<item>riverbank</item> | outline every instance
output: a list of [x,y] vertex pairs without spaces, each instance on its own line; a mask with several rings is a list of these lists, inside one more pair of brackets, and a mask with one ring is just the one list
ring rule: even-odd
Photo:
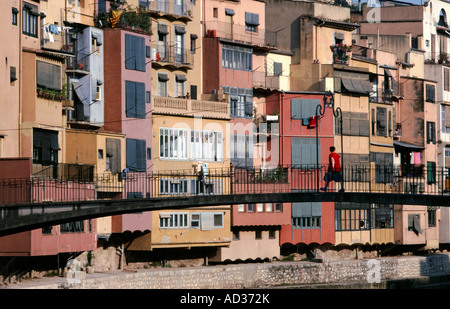
[[338,287],[339,284],[353,286],[349,288],[373,289],[414,288],[425,283],[443,283],[450,282],[450,253],[440,253],[423,256],[410,256],[377,258],[371,259],[313,262],[309,261],[287,262],[276,262],[189,267],[144,269],[140,269],[129,271],[111,271],[88,273],[83,271],[69,273],[67,277],[50,277],[39,279],[25,279],[18,283],[0,287],[6,289],[247,289],[286,288],[313,288]]

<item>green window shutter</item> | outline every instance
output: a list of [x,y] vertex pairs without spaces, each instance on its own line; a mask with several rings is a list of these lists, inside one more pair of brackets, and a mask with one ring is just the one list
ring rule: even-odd
[[311,205],[311,216],[316,217],[320,217],[322,213],[321,202],[312,202]]

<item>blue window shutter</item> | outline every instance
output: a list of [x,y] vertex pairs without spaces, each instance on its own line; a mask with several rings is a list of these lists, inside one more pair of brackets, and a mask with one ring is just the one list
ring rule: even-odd
[[302,119],[302,109],[301,100],[297,99],[291,99],[291,118],[294,119]]
[[301,149],[303,148],[303,139],[299,138],[291,138],[291,164],[294,166],[301,165],[302,163]]
[[128,34],[125,34],[125,65],[126,69],[135,69],[135,60],[134,47],[133,49],[134,43],[133,36]]
[[[315,138],[291,138],[291,164],[295,166],[303,166],[311,168],[317,164],[316,159],[317,161],[316,154],[316,143]],[[319,155],[320,153],[320,139],[319,141]]]
[[197,192],[196,185],[197,181],[196,180],[192,180],[191,178],[190,183],[190,193],[192,194],[196,194]]
[[245,23],[247,24],[251,24],[252,22],[252,13],[246,12],[245,13]]
[[276,76],[281,76],[282,74],[282,63],[276,62],[274,62],[273,65],[273,75]]
[[145,171],[146,169],[146,141],[144,140],[136,140],[136,166],[137,170],[141,171]]
[[321,202],[312,202],[311,205],[311,216],[316,217],[320,217],[322,213]]
[[146,50],[146,58],[151,58],[151,47],[149,46],[145,46]]
[[126,81],[126,116],[129,117],[136,117],[136,82]]
[[136,140],[134,139],[127,139],[126,142],[126,162],[127,168],[129,168],[131,170],[135,170],[137,169],[136,154]]
[[143,71],[144,73],[146,69],[145,66],[145,54],[146,50],[145,43],[145,38],[141,37],[135,37],[135,42],[136,42],[135,46],[136,50],[135,55],[136,53],[136,70]]
[[259,26],[259,15],[257,14],[252,14],[252,21],[253,25],[257,26],[258,24]]
[[145,118],[145,111],[146,113],[145,106],[145,100],[146,102],[145,93],[145,84],[143,83],[138,83],[140,82],[134,84],[136,84],[136,118]]

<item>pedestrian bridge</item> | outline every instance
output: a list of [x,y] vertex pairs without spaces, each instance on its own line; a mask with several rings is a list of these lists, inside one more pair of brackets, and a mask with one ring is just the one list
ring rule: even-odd
[[74,177],[11,179],[0,180],[0,236],[67,222],[138,212],[218,205],[228,205],[262,203],[324,202],[345,202],[435,206],[450,207],[450,183],[447,169],[427,169],[365,166],[352,166],[344,168],[343,177],[345,192],[339,192],[341,184],[333,181],[325,193],[319,189],[324,186],[324,178],[327,168],[322,165],[318,168],[310,167],[288,166],[271,169],[236,169],[173,171],[153,173],[127,173],[96,175],[78,175]]

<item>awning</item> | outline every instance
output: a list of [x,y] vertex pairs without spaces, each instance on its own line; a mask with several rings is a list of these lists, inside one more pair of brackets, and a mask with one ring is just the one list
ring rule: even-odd
[[384,71],[386,76],[392,77],[392,75],[389,70],[390,69],[385,68]]
[[406,148],[410,149],[421,150],[425,149],[424,147],[411,144],[403,142],[397,141],[395,141],[393,142],[394,146]]
[[371,83],[367,80],[363,80],[348,78],[341,78],[342,82],[343,85],[346,90],[350,92],[354,92],[358,93],[367,94],[373,91],[373,88]]

